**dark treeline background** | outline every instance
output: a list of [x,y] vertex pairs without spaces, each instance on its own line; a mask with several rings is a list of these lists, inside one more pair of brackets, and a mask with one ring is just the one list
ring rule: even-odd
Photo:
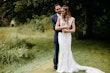
[[75,17],[76,21],[77,30],[75,36],[76,34],[76,38],[79,39],[90,38],[103,39],[110,40],[110,20],[109,16],[110,18],[110,13],[109,2],[106,0],[0,0],[0,21],[3,18],[8,18],[9,20],[9,22],[12,18],[16,18],[18,21],[23,23],[27,21],[26,20],[27,18],[32,19],[34,18],[34,15],[39,15],[37,16],[45,15],[50,17],[53,13],[54,15],[54,4],[58,3],[62,5],[65,4],[69,6],[73,17]]

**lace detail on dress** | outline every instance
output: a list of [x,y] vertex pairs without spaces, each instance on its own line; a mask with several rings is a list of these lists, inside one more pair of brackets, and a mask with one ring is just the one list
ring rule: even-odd
[[[67,33],[59,32],[58,35],[59,49],[59,59],[57,72],[61,73],[66,72],[72,73],[73,72],[78,72],[80,70],[85,70],[86,73],[104,73],[104,72],[98,69],[90,67],[84,66],[79,65],[74,59],[71,49],[71,42],[72,36],[71,38],[71,33]],[[60,27],[64,26],[65,25],[67,24],[63,21],[61,17],[60,18]],[[73,17],[71,17],[68,22],[69,22],[69,26],[73,25],[72,24],[73,19],[75,22],[75,18]]]

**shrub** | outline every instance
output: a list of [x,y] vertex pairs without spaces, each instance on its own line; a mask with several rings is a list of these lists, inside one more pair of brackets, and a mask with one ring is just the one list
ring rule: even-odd
[[34,19],[29,20],[31,19],[27,19],[27,23],[25,23],[26,27],[30,28],[34,31],[39,30],[43,32],[46,32],[44,31],[50,29],[51,25],[50,22],[50,18],[43,15],[41,16],[34,15],[36,16],[33,16]]
[[0,62],[3,64],[10,64],[14,62],[20,62],[21,59],[31,58],[32,57],[27,46],[26,47],[26,43],[22,40],[18,39],[10,39],[12,40],[7,39],[5,40],[0,41]]

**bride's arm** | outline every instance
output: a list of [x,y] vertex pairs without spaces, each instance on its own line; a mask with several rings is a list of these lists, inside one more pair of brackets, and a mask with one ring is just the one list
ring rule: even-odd
[[75,24],[75,20],[73,20],[72,23],[72,29],[70,29],[70,32],[75,32],[76,28]]
[[65,32],[70,33],[75,32],[76,28],[75,24],[75,20],[73,20],[72,23],[72,29],[65,29]]
[[60,24],[60,18],[58,18],[56,23],[55,30],[59,30],[66,29],[69,27],[65,26],[61,27]]

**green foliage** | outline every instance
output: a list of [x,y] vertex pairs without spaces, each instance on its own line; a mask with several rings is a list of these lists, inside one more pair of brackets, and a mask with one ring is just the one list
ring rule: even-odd
[[43,15],[41,16],[34,15],[33,18],[35,19],[27,19],[27,23],[25,23],[26,27],[31,28],[31,30],[36,31],[36,30],[40,30],[41,32],[45,32],[45,30],[49,30],[51,26],[50,20],[49,17]]
[[21,58],[22,59],[30,58],[31,55],[30,54],[27,45],[26,47],[26,43],[22,40],[18,39],[6,39],[1,41],[0,42],[0,62],[4,64],[10,64],[14,62],[20,62]]
[[[28,21],[26,20],[29,18],[33,24],[35,21],[35,24],[38,23],[36,29],[39,29],[43,31],[41,32],[44,32],[46,28],[45,27],[47,26],[43,25],[46,23],[41,23],[44,22],[48,19],[44,19],[43,18],[42,22],[38,22],[39,21],[32,19],[35,18],[35,15],[42,16],[40,15],[45,15],[49,16],[53,14],[54,12],[54,4],[57,3],[62,4],[60,5],[67,4],[70,8],[70,9],[72,16],[76,18],[77,28],[78,33],[77,32],[75,32],[80,35],[76,35],[79,36],[81,35],[81,38],[85,36],[85,34],[88,38],[89,37],[97,36],[98,37],[101,36],[101,37],[105,37],[100,34],[104,34],[103,33],[107,36],[108,40],[110,36],[109,33],[110,35],[110,31],[109,27],[110,29],[109,23],[110,25],[110,10],[109,5],[107,1],[100,1],[92,0],[94,1],[88,0],[88,1],[66,0],[5,0],[7,1],[1,0],[0,3],[0,15],[1,15],[5,18],[16,18],[18,21],[23,23],[23,24]],[[4,26],[6,26],[7,22],[5,22]],[[100,30],[95,30],[98,28],[101,28]],[[101,25],[104,24],[104,26],[100,26],[100,27],[98,26]],[[79,34],[80,33],[81,31],[81,34]]]
[[[54,34],[50,31],[51,32],[42,33],[38,31],[37,32],[32,30],[30,30],[32,29],[27,27],[21,26],[23,27],[9,27],[11,28],[5,27],[3,29],[3,26],[0,30],[1,34],[4,34],[4,37],[6,34],[6,38],[5,36],[4,39],[0,39],[0,73],[13,73],[16,69],[21,67],[30,62],[30,63],[34,60],[32,59],[36,59],[37,62],[39,59],[40,58],[43,56],[45,56],[46,58],[47,54],[53,53],[52,52],[51,53],[52,49],[50,50],[48,49],[52,48],[52,44],[51,41],[52,43],[51,39],[50,41],[51,37],[50,35]],[[51,45],[49,46],[48,47],[47,43],[50,43]],[[36,61],[34,65],[37,63]],[[21,73],[20,71],[19,73]]]
[[[43,33],[42,33],[38,31],[32,31],[31,28],[27,28],[22,26],[23,27],[1,28],[0,30],[1,34],[3,34],[7,36],[4,40],[0,40],[0,59],[0,73],[25,73],[29,72],[34,69],[35,71],[30,73],[38,72],[36,71],[38,71],[42,73],[53,73],[57,72],[53,70],[52,62],[53,54],[53,48],[52,37],[54,32],[52,31],[54,30],[49,30]],[[110,73],[110,67],[109,69],[110,64],[109,59],[110,51],[110,47],[109,43],[101,41],[93,40],[75,40],[73,36],[72,45],[72,49],[75,60],[81,65],[85,65],[94,67],[99,68],[107,73]],[[1,60],[2,55],[1,54],[3,54],[4,65]],[[13,35],[12,36],[8,36],[8,35],[12,34],[13,32]],[[4,60],[4,58],[9,58],[6,60]],[[85,73],[83,72],[77,72],[80,73]],[[18,57],[19,57],[19,59],[15,58]],[[11,60],[11,65],[10,63]],[[4,47],[3,45],[4,43]],[[9,52],[9,56],[8,54]],[[17,57],[16,55],[17,53]],[[33,57],[34,55],[34,59]],[[15,35],[16,34],[18,35]],[[5,50],[2,50],[3,49]],[[21,55],[18,55],[19,54]],[[12,61],[13,60],[15,61]]]

